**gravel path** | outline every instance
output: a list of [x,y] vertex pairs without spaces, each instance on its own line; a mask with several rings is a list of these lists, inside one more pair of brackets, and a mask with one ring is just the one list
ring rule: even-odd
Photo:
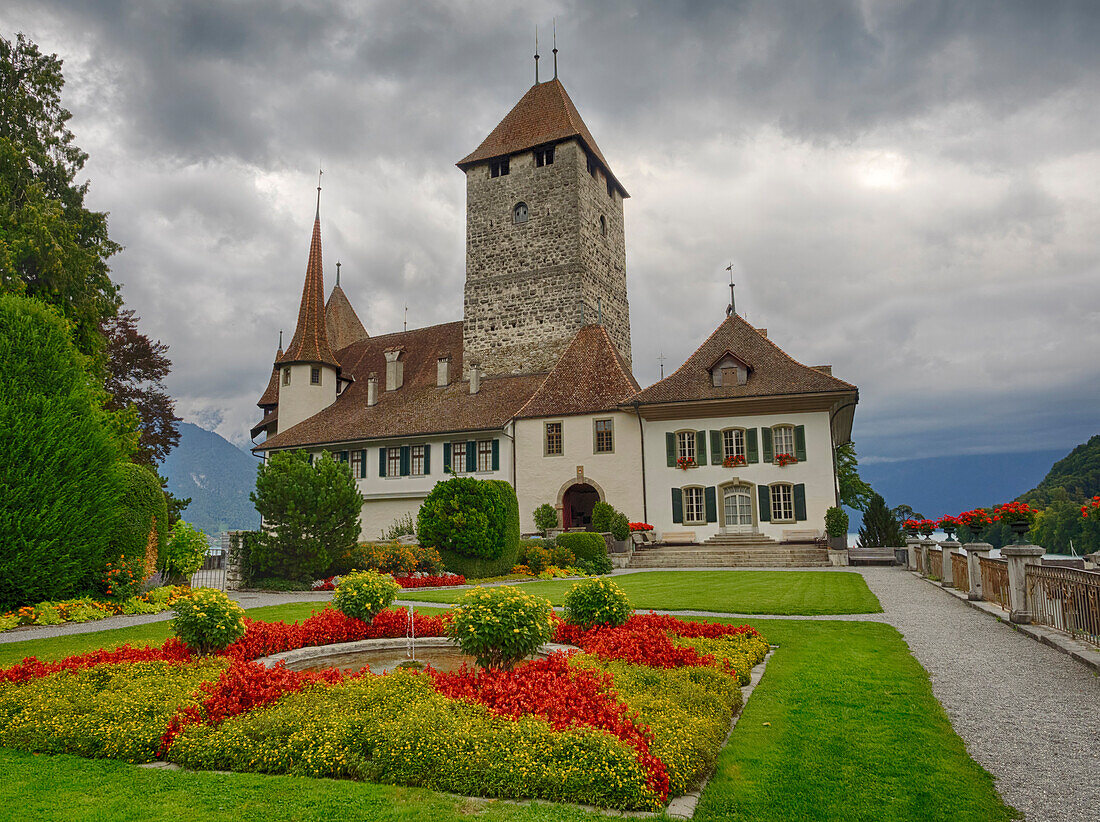
[[900,630],[915,657],[930,674],[934,691],[972,757],[992,774],[1005,801],[1024,813],[1028,822],[1083,822],[1100,819],[1100,679],[1089,668],[987,616],[908,572],[889,568],[868,568],[861,571],[872,591],[878,596],[886,612],[877,617]]

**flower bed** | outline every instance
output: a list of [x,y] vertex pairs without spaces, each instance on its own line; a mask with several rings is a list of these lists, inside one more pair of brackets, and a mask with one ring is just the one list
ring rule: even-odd
[[[685,792],[711,769],[741,698],[738,685],[767,652],[767,643],[753,628],[682,621],[669,616],[634,615],[621,627],[598,626],[585,630],[553,618],[556,639],[581,647],[582,653],[522,663],[511,670],[403,671],[378,677],[329,670],[313,673],[263,667],[255,659],[300,647],[405,635],[408,617],[405,610],[383,610],[369,624],[327,608],[296,624],[247,621],[245,634],[217,656],[197,657],[177,639],[155,648],[100,651],[46,664],[33,659],[0,671],[0,746],[145,761],[159,754],[188,768],[365,779],[482,796],[549,799],[623,809],[658,810],[670,795]],[[417,636],[443,636],[446,618],[414,615]]]
[[60,601],[44,602],[31,606],[25,606],[17,610],[0,614],[0,632],[22,626],[41,625],[56,625],[68,622],[87,622],[122,614],[151,614],[169,610],[172,599],[190,590],[185,586],[167,586],[153,589],[146,593],[120,600],[97,600],[89,597]]
[[[413,574],[396,576],[392,578],[402,588],[444,587],[466,585],[466,578],[460,574],[445,573],[437,575],[419,572]],[[315,582],[311,588],[315,591],[333,591],[340,579],[339,575]]]

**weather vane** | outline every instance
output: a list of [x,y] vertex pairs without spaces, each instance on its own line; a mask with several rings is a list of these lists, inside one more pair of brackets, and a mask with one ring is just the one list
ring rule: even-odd
[[734,315],[736,312],[735,306],[733,272],[733,265],[732,261],[726,270],[730,272],[730,291],[731,297],[729,306],[727,308],[727,317]]
[[660,378],[663,379],[664,377],[664,361],[666,358],[662,351],[657,358],[659,362],[660,366]]

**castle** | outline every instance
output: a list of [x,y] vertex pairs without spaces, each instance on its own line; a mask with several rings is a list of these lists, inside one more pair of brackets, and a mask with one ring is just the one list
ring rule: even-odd
[[477,149],[457,163],[467,180],[466,265],[462,320],[375,337],[368,334],[338,281],[325,301],[319,201],[295,332],[286,350],[278,350],[252,437],[267,436],[254,450],[263,453],[287,449],[325,450],[350,465],[363,497],[362,539],[375,539],[397,519],[416,511],[432,486],[452,473],[507,480],[516,488],[523,530],[534,530],[532,511],[544,502],[555,504],[563,528],[585,528],[596,500],[608,501],[634,521],[646,521],[669,537],[697,543],[721,534],[750,534],[777,540],[823,532],[825,510],[838,502],[833,448],[849,440],[858,389],[831,375],[831,367],[800,365],[732,310],[677,371],[642,390],[632,375],[623,201],[629,198],[557,76],[531,87]]

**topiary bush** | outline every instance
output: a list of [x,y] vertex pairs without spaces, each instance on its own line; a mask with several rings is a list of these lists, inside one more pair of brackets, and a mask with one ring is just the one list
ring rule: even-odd
[[172,528],[165,556],[163,568],[165,576],[169,581],[176,583],[186,583],[192,575],[203,565],[208,549],[208,540],[204,533],[182,520],[178,520]]
[[475,658],[477,664],[485,668],[510,669],[551,639],[554,630],[551,603],[547,600],[532,596],[515,587],[503,586],[487,588],[475,588],[459,599],[452,620],[447,627],[447,634],[458,643],[464,653]]
[[616,511],[610,522],[610,532],[615,540],[624,541],[630,538],[630,524],[626,515],[621,512]]
[[596,578],[580,581],[570,589],[565,598],[565,622],[587,629],[597,625],[622,626],[629,618],[633,609],[625,593],[611,580]]
[[334,590],[333,606],[347,616],[367,622],[371,622],[377,614],[391,605],[396,598],[400,589],[392,577],[372,571],[363,571],[344,575]]
[[417,533],[420,543],[438,549],[447,570],[473,578],[507,574],[516,563],[520,536],[518,500],[511,484],[497,480],[480,480],[470,477],[456,477],[436,484],[423,503],[418,514]]
[[192,650],[203,654],[223,650],[245,633],[244,610],[223,592],[209,588],[199,588],[186,595],[175,598],[171,604],[175,616],[171,623],[175,635]]
[[849,524],[849,516],[842,508],[834,506],[827,509],[825,516],[825,524],[828,535],[835,538],[847,535]]
[[594,504],[591,517],[591,530],[598,533],[605,533],[610,531],[612,519],[617,512],[613,506],[606,502],[601,501]]
[[537,507],[533,513],[533,518],[536,528],[545,536],[548,534],[549,530],[558,527],[559,517],[557,509],[549,503],[544,503]]
[[132,561],[139,583],[162,567],[169,535],[167,502],[158,477],[153,471],[143,465],[121,462],[115,465],[120,491],[117,502],[120,513],[113,539],[112,554],[108,559],[113,561],[123,554]]
[[603,537],[599,533],[585,532],[569,532],[558,535],[556,539],[556,545],[573,553],[576,558],[576,565],[587,573],[594,574],[606,574],[612,570],[612,566]]

